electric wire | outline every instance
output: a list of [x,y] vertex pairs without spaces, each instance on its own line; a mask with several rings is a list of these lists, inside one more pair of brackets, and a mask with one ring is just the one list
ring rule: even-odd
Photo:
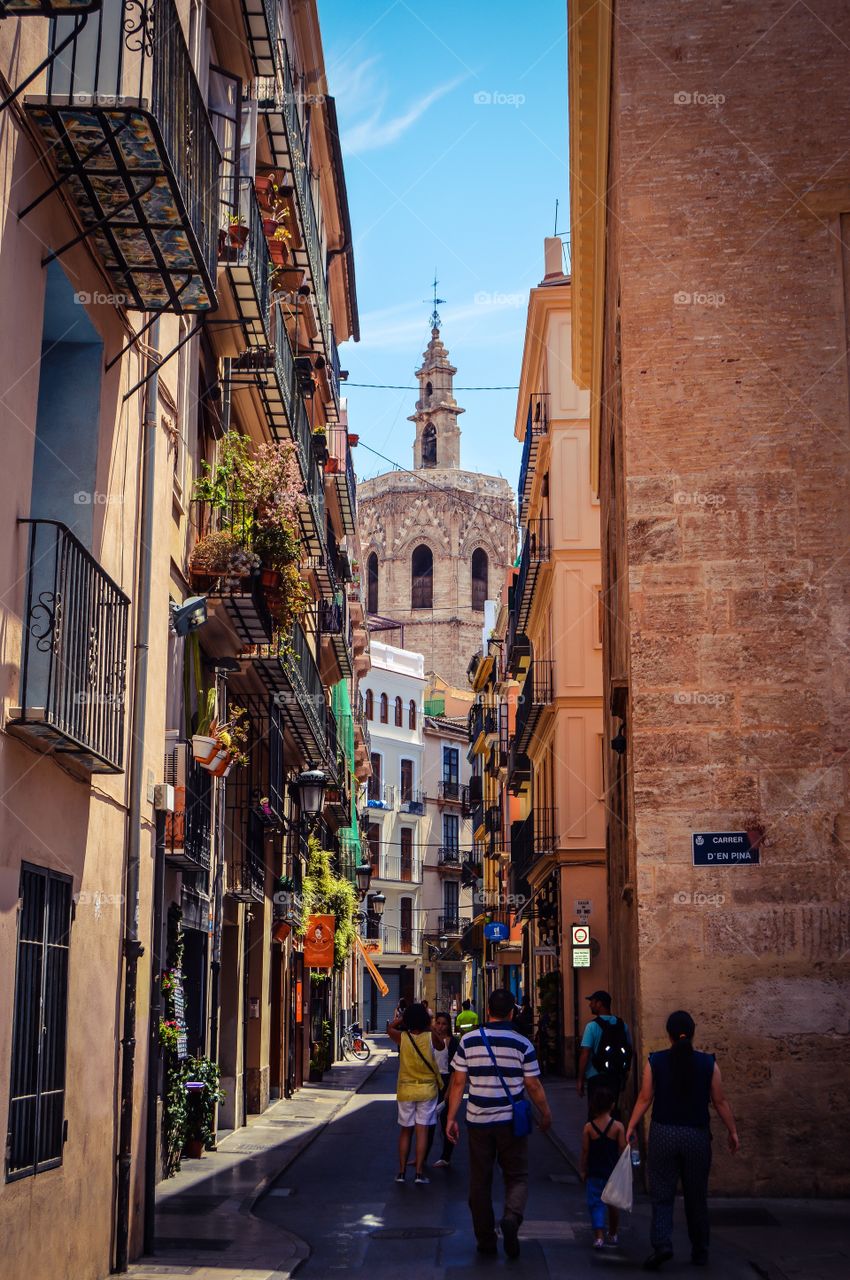
[[504,517],[479,506],[471,499],[465,497],[452,487],[439,485],[429,480],[422,474],[422,470],[415,471],[402,465],[379,451],[367,445],[360,439],[358,447],[362,448],[385,461],[395,470],[412,476],[424,484],[440,493],[449,494],[458,502],[467,506],[472,510],[490,519],[504,523],[516,531],[516,519]]

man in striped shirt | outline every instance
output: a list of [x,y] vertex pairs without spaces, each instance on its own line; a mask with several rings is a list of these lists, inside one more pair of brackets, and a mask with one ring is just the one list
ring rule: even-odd
[[470,1159],[469,1203],[479,1252],[492,1255],[498,1251],[492,1196],[492,1180],[496,1161],[501,1168],[505,1184],[505,1209],[500,1223],[506,1255],[513,1258],[519,1255],[518,1231],[522,1221],[528,1193],[528,1138],[514,1135],[512,1102],[521,1098],[524,1089],[539,1111],[538,1123],[544,1131],[551,1123],[551,1113],[539,1078],[540,1072],[534,1045],[513,1027],[515,1004],[513,994],[503,988],[492,991],[488,1003],[488,1021],[485,1027],[470,1031],[463,1038],[452,1062],[453,1072],[448,1094],[446,1134],[455,1143],[459,1137],[457,1115],[468,1079],[469,1095],[466,1112]]

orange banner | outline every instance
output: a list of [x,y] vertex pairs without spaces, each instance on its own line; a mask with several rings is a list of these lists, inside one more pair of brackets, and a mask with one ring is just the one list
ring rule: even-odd
[[334,968],[334,949],[335,917],[331,915],[314,915],[309,918],[304,940],[304,965],[311,968]]
[[356,942],[362,954],[365,965],[382,996],[386,996],[390,990],[372,960],[361,938],[356,934]]

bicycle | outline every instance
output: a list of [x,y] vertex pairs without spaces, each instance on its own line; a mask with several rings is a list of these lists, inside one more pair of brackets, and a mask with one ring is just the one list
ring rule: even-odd
[[341,1046],[343,1054],[347,1058],[351,1056],[360,1061],[367,1061],[371,1054],[371,1047],[365,1039],[361,1027],[355,1023],[345,1030],[342,1036]]

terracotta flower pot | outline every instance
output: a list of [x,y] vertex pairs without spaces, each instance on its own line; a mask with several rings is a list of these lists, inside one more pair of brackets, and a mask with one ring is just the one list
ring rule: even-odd
[[185,1149],[185,1154],[188,1158],[197,1159],[203,1158],[204,1144],[202,1139],[191,1138],[186,1140]]
[[339,470],[339,460],[334,457],[328,457],[325,463],[325,472],[328,474],[336,474]]
[[347,438],[347,442],[350,447],[356,447],[359,443],[359,434],[348,433]]
[[206,767],[214,761],[218,753],[218,744],[215,738],[202,735],[194,735],[192,739],[193,756],[197,762]]
[[242,224],[230,224],[229,229],[229,238],[234,245],[241,248],[247,243],[248,235],[248,227]]
[[257,175],[254,182],[255,190],[258,201],[262,206],[267,203],[271,195],[272,183],[271,175]]
[[277,229],[278,225],[277,221],[272,218],[263,218],[263,230],[267,238],[271,239]]
[[264,589],[271,592],[276,592],[280,590],[282,579],[280,572],[273,569],[263,568],[261,571],[261,583]]
[[269,253],[273,263],[277,266],[281,266],[285,265],[287,252],[286,242],[281,239],[276,239],[272,238],[268,242]]

